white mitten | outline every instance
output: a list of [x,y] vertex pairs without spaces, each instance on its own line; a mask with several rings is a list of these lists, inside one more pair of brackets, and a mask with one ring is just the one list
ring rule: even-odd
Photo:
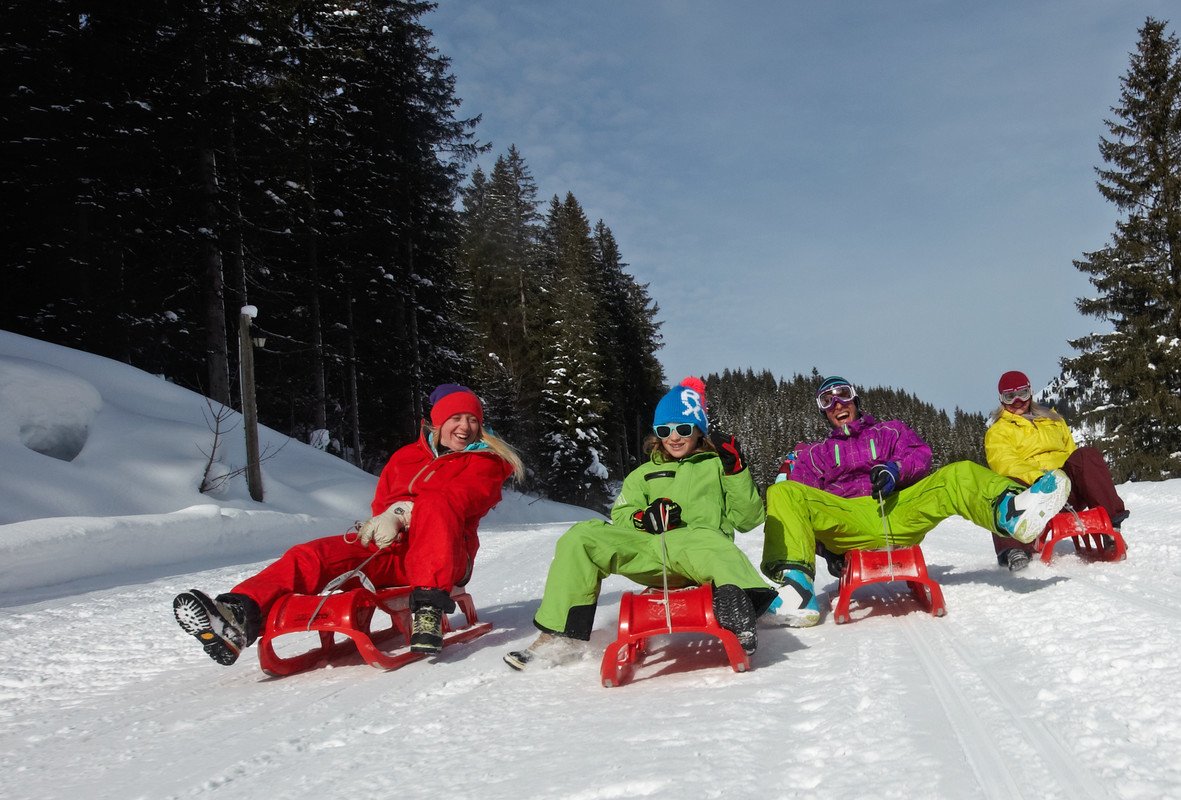
[[378,547],[383,548],[401,540],[409,528],[410,524],[413,501],[403,500],[395,503],[383,512],[373,517],[360,526],[358,540],[360,544],[367,546],[372,543]]

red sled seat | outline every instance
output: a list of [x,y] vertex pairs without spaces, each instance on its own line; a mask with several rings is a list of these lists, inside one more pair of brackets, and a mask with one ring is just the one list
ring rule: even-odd
[[[1101,506],[1079,512],[1068,510],[1055,515],[1046,529],[1035,542],[1035,549],[1040,553],[1042,562],[1048,564],[1052,561],[1055,545],[1064,538],[1071,538],[1078,557],[1091,561],[1117,561],[1126,559],[1126,544],[1120,532],[1114,529],[1107,511]],[[1110,537],[1110,545],[1105,547],[1103,536]]]
[[[285,676],[309,669],[355,649],[369,665],[385,669],[394,669],[427,656],[410,651],[411,615],[409,608],[410,587],[403,586],[372,590],[362,588],[326,595],[289,594],[279,599],[271,608],[258,647],[260,667],[270,675]],[[492,630],[491,623],[479,622],[471,597],[463,587],[456,587],[450,594],[467,623],[454,629],[445,615],[443,620],[444,646],[474,639]],[[275,651],[274,640],[288,634],[314,632],[319,632],[319,645],[297,655],[281,656]],[[388,618],[389,624],[376,630],[372,628],[376,613],[379,620]],[[397,646],[391,651],[380,649],[377,645],[393,639]],[[336,633],[347,637],[336,642]]]
[[630,679],[637,663],[646,652],[646,641],[653,636],[673,634],[705,634],[720,639],[733,671],[744,672],[750,670],[750,658],[744,651],[735,634],[719,625],[714,614],[712,586],[706,585],[668,591],[668,611],[667,616],[663,590],[651,588],[638,593],[626,592],[621,597],[617,639],[606,648],[601,665],[601,678],[603,686],[609,688],[622,685]]
[[840,581],[840,591],[834,614],[835,623],[841,624],[851,621],[849,606],[852,593],[860,587],[876,583],[905,581],[919,602],[936,617],[945,616],[946,608],[942,592],[937,582],[929,576],[926,563],[920,546],[915,545],[890,549],[852,550],[845,553],[845,568]]

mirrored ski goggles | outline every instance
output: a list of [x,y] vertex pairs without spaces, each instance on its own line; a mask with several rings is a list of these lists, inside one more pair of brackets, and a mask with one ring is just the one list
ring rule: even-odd
[[1010,405],[1018,400],[1025,401],[1030,400],[1032,395],[1031,390],[1031,386],[1026,386],[1018,389],[1001,392],[1000,397],[1001,403],[1005,405]]
[[830,388],[819,394],[816,398],[816,402],[820,410],[825,411],[832,407],[835,402],[840,402],[846,404],[853,401],[857,396],[855,388],[851,385],[838,385]]
[[664,424],[654,426],[654,432],[659,439],[668,439],[674,432],[679,436],[683,438],[687,438],[691,436],[696,426],[691,423],[679,423],[674,425]]

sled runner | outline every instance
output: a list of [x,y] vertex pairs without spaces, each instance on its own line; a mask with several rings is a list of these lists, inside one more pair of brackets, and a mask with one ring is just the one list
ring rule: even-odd
[[750,670],[750,658],[743,650],[735,634],[721,627],[714,614],[712,586],[706,585],[668,591],[668,615],[666,615],[664,592],[657,589],[648,589],[640,593],[626,592],[621,597],[617,639],[606,648],[601,665],[601,678],[603,686],[609,688],[622,685],[630,679],[638,662],[646,652],[647,640],[653,636],[688,633],[709,635],[720,639],[731,667],[738,673]]
[[[1126,544],[1120,532],[1114,529],[1107,511],[1100,506],[1080,512],[1069,510],[1056,514],[1046,529],[1035,542],[1035,549],[1040,553],[1042,562],[1047,564],[1051,562],[1056,544],[1066,538],[1071,538],[1078,557],[1090,561],[1118,561],[1126,559]],[[1109,537],[1110,544],[1105,547],[1103,537]]]
[[[427,654],[410,652],[411,613],[409,609],[410,586],[371,590],[363,588],[327,595],[309,595],[291,594],[279,599],[269,613],[264,632],[258,643],[260,667],[269,674],[283,676],[309,669],[355,649],[369,665],[389,670],[426,657]],[[479,621],[471,598],[464,588],[456,587],[450,594],[467,621],[463,627],[453,629],[447,617],[443,618],[444,647],[474,639],[490,631],[491,623]],[[275,651],[274,640],[286,634],[305,633],[310,631],[319,633],[319,646],[294,656],[281,656]],[[372,630],[376,612],[389,619],[390,626]],[[396,648],[389,652],[377,646],[390,640],[396,641]],[[335,641],[337,633],[347,638]]]
[[838,624],[851,621],[849,606],[852,593],[860,587],[875,583],[905,581],[918,601],[932,614],[937,617],[946,615],[946,609],[941,589],[936,581],[930,577],[920,545],[915,545],[891,549],[851,550],[845,553],[845,568],[840,580],[840,589],[833,620]]

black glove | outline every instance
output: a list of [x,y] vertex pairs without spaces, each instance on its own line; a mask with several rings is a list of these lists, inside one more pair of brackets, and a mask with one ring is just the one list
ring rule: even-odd
[[633,515],[633,522],[636,528],[652,534],[658,534],[677,527],[681,524],[681,507],[675,502],[667,498],[658,498],[646,509],[638,511]]
[[725,473],[729,475],[734,475],[746,468],[746,461],[739,442],[734,436],[727,436],[720,433],[711,433],[710,438],[712,443],[721,458]]
[[900,476],[900,468],[897,462],[888,462],[872,466],[870,474],[872,485],[872,498],[879,500],[888,497],[895,489]]

